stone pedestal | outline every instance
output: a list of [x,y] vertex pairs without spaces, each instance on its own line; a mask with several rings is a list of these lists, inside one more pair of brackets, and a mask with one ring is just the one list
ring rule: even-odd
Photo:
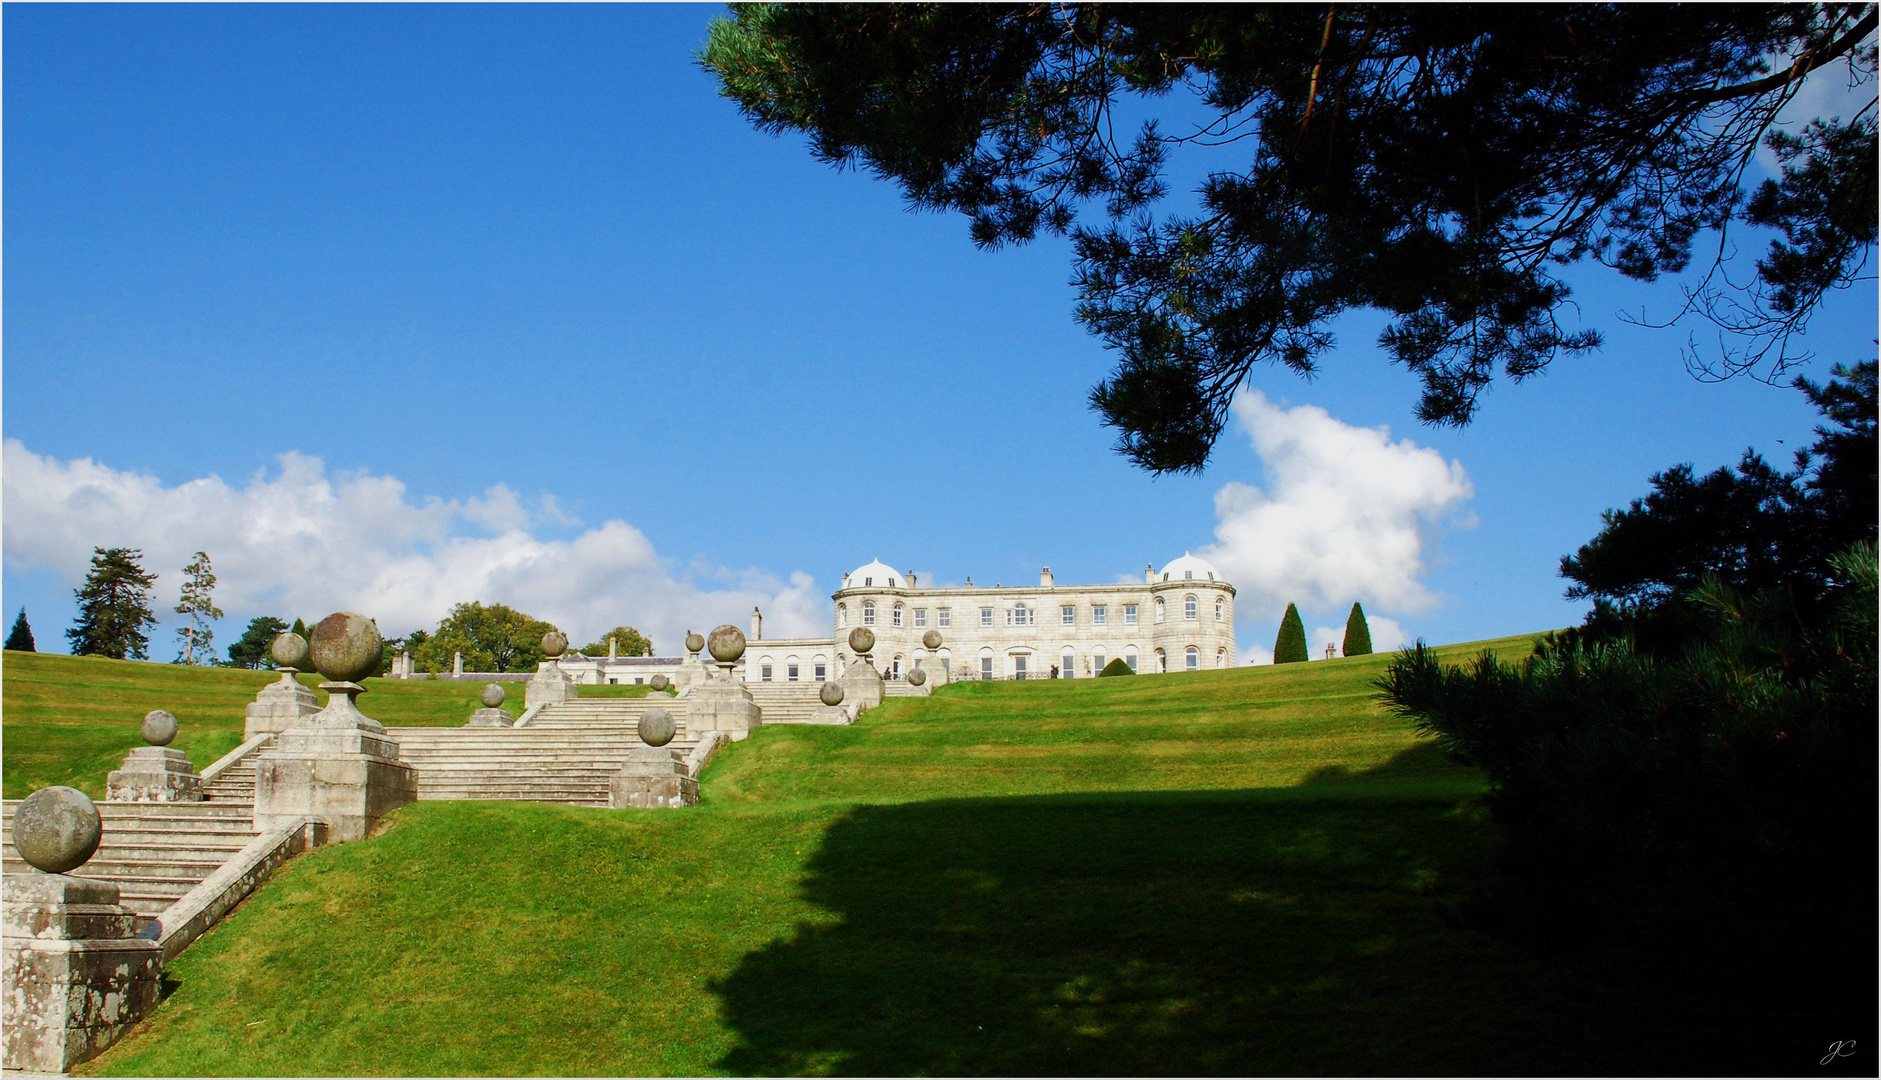
[[735,679],[728,670],[691,689],[685,699],[686,731],[695,735],[710,731],[721,731],[734,741],[741,741],[749,736],[751,730],[762,723],[761,710],[741,681]]
[[543,661],[535,674],[526,685],[525,708],[532,709],[540,705],[560,704],[576,700],[578,696],[576,685],[561,670],[557,661]]
[[0,986],[4,995],[5,1024],[0,1027],[0,1064],[10,1073],[62,1073],[108,1048],[157,1004],[162,960],[159,943],[132,937],[140,917],[118,904],[119,887],[112,883],[45,873],[4,874],[4,901],[0,908]]
[[839,680],[844,690],[844,704],[854,709],[857,713],[880,705],[885,695],[885,683],[880,674],[874,669],[871,661],[866,655],[848,664]]
[[337,843],[364,838],[377,819],[417,797],[417,770],[399,759],[397,743],[386,736],[382,725],[359,712],[352,699],[364,690],[353,683],[323,683],[329,694],[328,708],[278,736],[272,749],[257,756],[255,825],[262,832],[295,818],[312,817],[327,824],[329,839]]
[[680,664],[673,678],[673,686],[683,693],[709,682],[711,677],[710,670],[696,652],[685,658]]
[[185,752],[168,746],[144,746],[132,750],[123,761],[121,769],[109,772],[106,798],[111,801],[138,802],[187,802],[202,801],[204,797],[201,778],[196,773]]
[[277,733],[294,726],[304,719],[320,711],[314,692],[297,681],[294,670],[283,670],[281,678],[265,687],[258,693],[255,701],[247,706],[243,740],[251,739],[259,735]]
[[827,705],[819,704],[811,713],[807,722],[814,724],[825,724],[842,725],[851,723],[853,719],[848,705]]
[[697,805],[699,801],[699,783],[691,776],[681,753],[663,748],[639,747],[631,751],[620,772],[610,779],[610,808],[672,808]]
[[515,720],[503,709],[486,707],[474,711],[464,727],[469,728],[479,728],[512,727]]

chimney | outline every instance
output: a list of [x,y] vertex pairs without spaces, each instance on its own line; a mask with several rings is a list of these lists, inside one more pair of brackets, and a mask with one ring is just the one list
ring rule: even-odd
[[617,639],[611,635],[608,639],[608,645],[609,649],[608,656],[610,660],[617,658]]
[[1050,588],[1054,585],[1053,575],[1051,570],[1048,566],[1041,569],[1040,576],[1040,584],[1041,588]]
[[966,578],[965,585],[966,588],[972,588],[974,587],[972,582],[970,576]]
[[1151,584],[1155,584],[1155,573],[1153,564],[1147,564],[1145,571],[1145,583]]
[[917,581],[917,577],[915,573],[911,571],[907,575],[907,587],[911,590],[918,588]]
[[758,607],[754,606],[751,625],[752,627],[752,640],[760,640],[762,637],[762,616]]

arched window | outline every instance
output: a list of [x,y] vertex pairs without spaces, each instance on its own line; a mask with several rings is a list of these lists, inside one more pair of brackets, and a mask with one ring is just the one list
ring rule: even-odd
[[1107,664],[1107,656],[1105,651],[1101,648],[1093,651],[1091,660],[1093,676],[1099,674]]
[[1218,597],[1215,602],[1215,620],[1220,621],[1224,618],[1225,598]]
[[826,657],[822,655],[815,655],[812,660],[813,679],[819,683],[828,680],[828,667]]
[[760,663],[760,681],[765,682],[769,682],[773,680],[773,665],[771,657],[767,656],[761,658]]
[[943,648],[935,654],[937,668],[944,678],[951,678],[952,672],[950,666],[950,650]]
[[1076,660],[1074,651],[1068,647],[1062,650],[1059,668],[1061,678],[1075,678]]
[[1154,622],[1160,624],[1164,622],[1165,618],[1165,605],[1163,597],[1157,597],[1154,602]]
[[903,626],[904,618],[904,610],[902,604],[896,604],[892,610],[892,626],[899,627]]
[[875,623],[875,604],[873,600],[864,601],[863,608],[863,617],[862,622],[864,626],[873,626]]
[[903,656],[898,654],[893,657],[891,665],[891,673],[890,677],[894,679],[901,679],[903,672]]
[[1198,599],[1194,594],[1190,594],[1184,597],[1184,617],[1186,621],[1195,621],[1198,617]]
[[1164,673],[1167,671],[1166,660],[1166,655],[1163,649],[1157,648],[1154,653],[1155,665],[1155,673]]
[[846,605],[839,604],[837,608],[837,626],[839,629],[847,627],[847,618]]
[[786,681],[791,682],[800,681],[800,665],[799,658],[795,656],[788,656],[785,661],[785,669]]
[[1139,654],[1136,646],[1132,645],[1126,647],[1124,658],[1126,664],[1133,673],[1138,671]]
[[1195,671],[1199,670],[1199,651],[1197,647],[1193,646],[1188,646],[1185,651],[1185,660],[1186,670],[1191,671]]
[[1216,665],[1217,669],[1225,669],[1227,666],[1227,654],[1225,649],[1219,649],[1217,655],[1217,661]]
[[981,680],[992,681],[995,677],[993,652],[990,647],[980,649],[980,676]]

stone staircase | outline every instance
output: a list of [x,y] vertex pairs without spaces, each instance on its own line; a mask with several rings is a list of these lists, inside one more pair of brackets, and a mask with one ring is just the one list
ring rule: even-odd
[[[387,734],[399,743],[400,758],[417,767],[419,800],[491,800],[551,802],[605,808],[609,801],[609,784],[633,748],[643,746],[636,729],[642,711],[660,702],[657,696],[646,698],[594,698],[545,707],[525,728],[387,728]],[[681,722],[681,731],[667,748],[687,754],[698,743],[683,730],[683,712],[668,699],[666,705]]]
[[205,783],[203,789],[206,801],[218,803],[244,803],[252,806],[255,798],[256,784],[255,753],[251,753],[227,767],[214,778]]
[[809,723],[812,712],[822,704],[818,697],[822,683],[813,681],[794,682],[749,682],[744,685],[761,710],[763,724]]
[[[104,826],[98,853],[71,876],[110,881],[120,887],[120,903],[146,919],[155,917],[209,876],[256,838],[252,801],[223,799],[211,802],[161,803],[96,802]],[[11,825],[19,800],[6,800],[0,807],[0,819],[4,824],[4,848],[0,850],[6,874],[32,872],[12,846]]]

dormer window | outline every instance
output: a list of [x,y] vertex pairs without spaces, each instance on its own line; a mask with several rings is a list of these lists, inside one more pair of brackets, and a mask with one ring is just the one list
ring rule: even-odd
[[1193,580],[1194,575],[1192,570],[1185,570],[1185,580]]
[[891,588],[895,588],[895,580],[892,576],[887,579],[887,587]]
[[872,587],[873,580],[872,577],[865,577],[865,587]]

